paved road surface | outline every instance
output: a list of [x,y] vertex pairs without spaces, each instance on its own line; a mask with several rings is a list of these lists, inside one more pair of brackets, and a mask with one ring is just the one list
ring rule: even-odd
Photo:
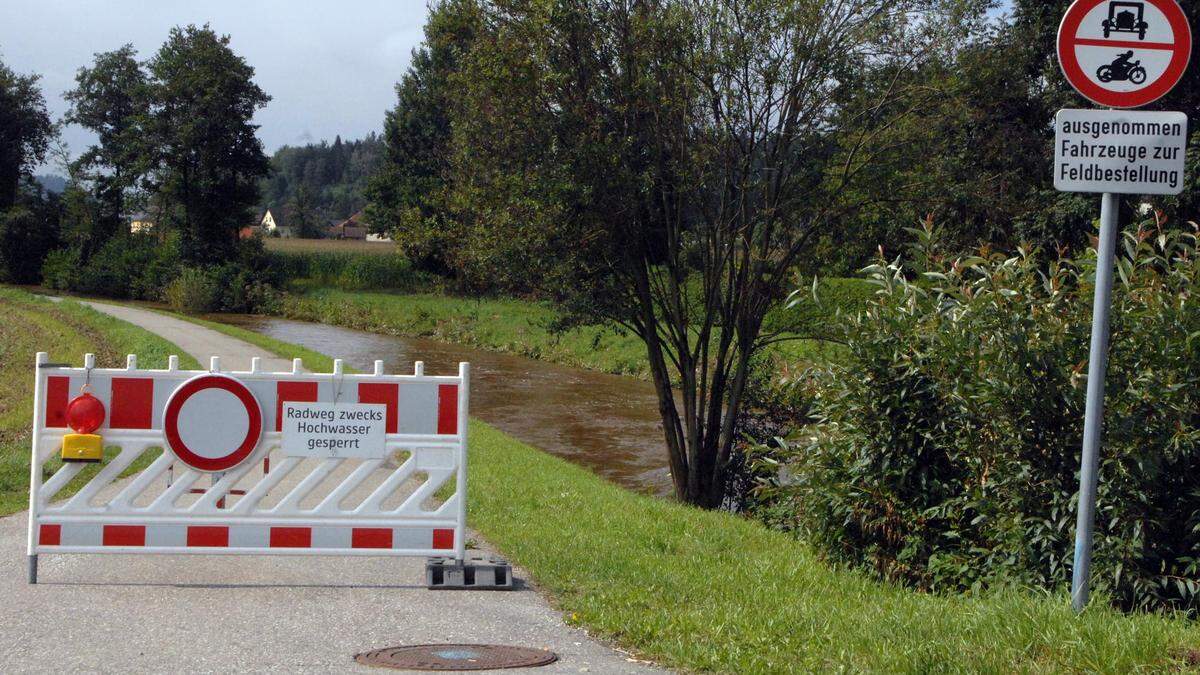
[[[527,672],[645,673],[654,669],[587,637],[583,631],[568,627],[543,597],[527,587],[511,592],[425,590],[422,559],[300,556],[202,556],[42,555],[39,585],[25,584],[25,513],[0,519],[0,599],[0,669],[4,672],[205,672],[256,671],[321,672],[356,670],[379,672],[351,662],[353,653],[394,645],[451,642],[503,644],[553,649],[561,658],[556,664]],[[223,369],[247,369],[251,356],[263,357],[263,369],[290,370],[290,364],[252,345],[196,325],[140,309],[91,303],[93,307],[161,334],[204,363],[213,354],[221,356]]]

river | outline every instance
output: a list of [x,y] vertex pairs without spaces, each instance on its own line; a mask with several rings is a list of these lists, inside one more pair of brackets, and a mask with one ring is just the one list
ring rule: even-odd
[[566,367],[542,361],[429,340],[377,334],[328,325],[252,315],[220,315],[214,318],[334,357],[359,370],[370,372],[376,359],[383,359],[387,372],[410,373],[416,360],[424,361],[427,374],[456,374],[459,361],[471,362],[470,414],[529,444],[583,466],[616,483],[636,491],[660,495],[672,492],[663,434],[653,385],[642,380]]

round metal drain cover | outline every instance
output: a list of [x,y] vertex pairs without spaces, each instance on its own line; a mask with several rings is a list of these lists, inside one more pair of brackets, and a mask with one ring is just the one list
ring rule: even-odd
[[435,671],[466,671],[545,666],[557,661],[557,655],[549,650],[497,645],[453,644],[429,644],[384,648],[354,655],[355,661],[363,665],[400,669]]

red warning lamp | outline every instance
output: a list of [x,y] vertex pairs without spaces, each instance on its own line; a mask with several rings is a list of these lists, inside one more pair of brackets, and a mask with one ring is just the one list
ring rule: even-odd
[[79,434],[91,434],[103,424],[106,414],[105,409],[101,401],[89,393],[84,393],[71,400],[67,407],[66,414],[68,425]]
[[64,435],[61,453],[62,460],[68,462],[100,462],[103,456],[102,437],[93,433],[104,423],[106,411],[102,402],[86,391],[69,401],[66,411],[67,424],[77,433]]

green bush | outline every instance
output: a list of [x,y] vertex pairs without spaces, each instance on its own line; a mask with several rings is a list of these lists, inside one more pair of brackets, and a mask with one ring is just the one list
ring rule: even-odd
[[[50,270],[56,287],[87,294],[124,299],[162,300],[163,290],[178,273],[180,268],[178,244],[175,236],[164,240],[149,234],[124,234],[111,237],[88,260],[80,260],[77,253],[65,253],[56,255]],[[72,255],[78,268],[74,273],[61,267],[72,262]],[[43,276],[48,271],[43,266]]]
[[273,311],[278,307],[279,293],[258,274],[240,262],[231,262],[226,264],[201,268],[187,267],[166,287],[165,299],[171,307],[177,311],[189,313]]
[[48,253],[43,263],[41,272],[43,285],[53,290],[70,290],[78,286],[80,273],[80,254],[78,250],[73,248],[56,249]]
[[212,272],[199,268],[186,268],[165,288],[165,299],[173,310],[188,313],[206,313],[215,311],[219,307],[220,289],[219,283]]
[[197,312],[230,312],[271,311],[279,305],[279,295],[275,288],[284,278],[272,266],[273,260],[258,239],[240,242],[235,259],[221,265],[184,269],[181,262],[178,237],[172,234],[163,239],[146,233],[114,236],[87,260],[82,260],[78,249],[68,248],[50,252],[41,268],[43,283],[52,288],[108,297],[158,301],[163,299],[180,311]]
[[[1027,250],[1012,256],[992,255],[933,264],[917,284],[899,262],[877,264],[868,270],[880,293],[863,314],[843,321],[846,357],[803,380],[819,420],[770,456],[787,467],[760,489],[760,498],[831,558],[863,567],[878,576],[933,590],[964,590],[1009,583],[1055,589],[1067,582],[1072,558],[1095,256],[1042,264]],[[1123,234],[1114,304],[1093,575],[1094,585],[1124,608],[1177,608],[1195,614],[1200,603],[1200,365],[1200,275],[1195,234],[1142,229]]]
[[800,289],[794,294],[791,302],[768,313],[764,325],[765,331],[782,331],[813,338],[826,338],[837,325],[837,317],[853,315],[866,308],[877,288],[864,278],[820,278],[813,286]]

